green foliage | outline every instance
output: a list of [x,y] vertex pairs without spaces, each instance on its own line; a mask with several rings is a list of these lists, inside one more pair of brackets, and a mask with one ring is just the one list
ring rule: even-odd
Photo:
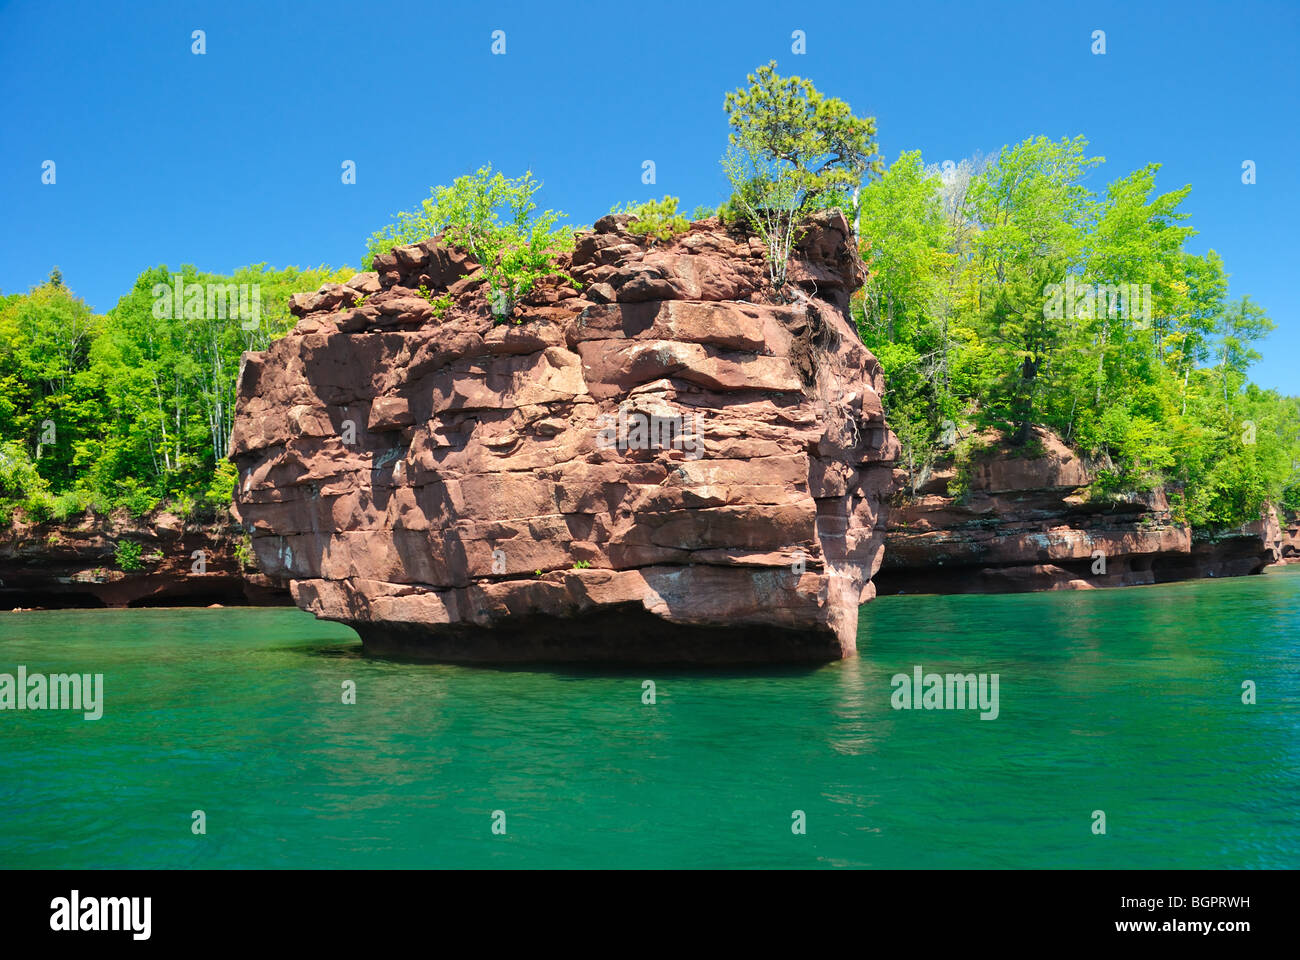
[[732,148],[723,156],[722,165],[734,192],[728,202],[728,223],[754,231],[766,246],[771,284],[778,289],[785,285],[790,253],[798,239],[798,228],[804,205],[804,198],[798,188],[798,179],[785,174],[779,166],[764,159],[759,155]]
[[[187,265],[174,273],[163,265],[143,272],[107,316],[97,316],[62,283],[47,283],[24,294],[0,298],[0,435],[5,458],[0,460],[0,500],[9,519],[19,504],[25,517],[67,519],[93,506],[106,512],[121,507],[140,517],[165,500],[193,504],[194,515],[211,517],[229,504],[234,467],[224,462],[234,415],[235,381],[243,351],[263,349],[295,323],[287,309],[290,295],[351,277],[350,269],[273,270],[260,263],[226,276],[202,273]],[[255,323],[220,305],[214,314],[205,291],[193,302],[183,294],[178,312],[171,296],[177,274],[183,289],[197,283],[202,291],[244,287],[247,306],[257,305]]]
[[25,522],[33,524],[39,524],[47,522],[53,515],[53,499],[47,494],[42,493],[30,495],[21,502],[21,508]]
[[215,510],[228,508],[233,501],[235,489],[238,479],[238,470],[234,463],[223,458],[215,466],[212,477],[204,493],[204,500],[206,504]]
[[863,339],[874,348],[889,379],[889,418],[902,447],[902,464],[916,480],[948,446],[941,442],[963,417],[964,405],[954,391],[951,358],[956,347],[952,305],[948,301],[950,268],[957,256],[949,250],[950,240],[941,200],[941,182],[937,173],[925,170],[919,152],[902,154],[879,179],[861,192],[862,254],[868,269],[866,283],[854,303]]
[[139,519],[151,514],[162,501],[148,489],[133,484],[129,484],[125,493],[118,500],[118,504],[126,509],[132,518]]
[[453,299],[448,295],[435,295],[426,285],[421,285],[418,291],[422,297],[428,301],[433,309],[434,318],[442,319],[453,305]]
[[1093,493],[1100,498],[1165,486],[1177,516],[1199,527],[1230,526],[1257,519],[1266,502],[1285,504],[1300,500],[1300,400],[1251,385],[1247,373],[1272,322],[1249,298],[1228,302],[1224,264],[1213,251],[1197,256],[1183,249],[1192,232],[1180,207],[1190,188],[1156,192],[1157,164],[1145,166],[1112,182],[1099,197],[1085,183],[1101,159],[1087,156],[1084,141],[1035,138],[1005,149],[985,168],[967,161],[941,169],[924,167],[919,154],[904,154],[861,194],[861,249],[870,275],[852,305],[863,340],[878,355],[887,378],[886,409],[902,448],[902,465],[916,484],[939,459],[951,457],[957,472],[950,490],[964,494],[972,451],[956,434],[998,429],[1030,457],[1034,426],[1048,427],[1100,466]]
[[103,318],[97,317],[84,302],[74,296],[60,281],[33,288],[28,294],[0,299],[0,438],[21,444],[45,480],[58,484],[78,468],[78,449],[93,437],[100,412],[87,390],[86,375],[92,346],[102,329]]
[[54,499],[49,492],[49,484],[42,476],[21,444],[11,441],[0,443],[0,505],[5,524],[10,523],[16,514],[21,514],[23,520],[29,523],[41,523],[49,519],[54,513]]
[[775,288],[784,286],[789,255],[795,241],[800,217],[813,209],[841,201],[846,194],[855,198],[863,178],[882,171],[876,151],[874,117],[855,118],[846,102],[822,95],[808,79],[778,76],[774,60],[746,77],[750,85],[727,94],[724,104],[730,125],[729,148],[721,163],[733,190],[727,209],[732,222],[745,222],[767,245],[770,278]]
[[61,523],[84,513],[93,506],[94,500],[93,495],[83,489],[70,489],[56,495],[52,499],[50,513],[52,518]]
[[126,540],[119,540],[115,548],[115,562],[119,569],[126,572],[133,572],[142,570],[144,566],[142,559],[142,546],[139,542]]
[[556,227],[563,214],[548,210],[535,215],[536,205],[533,198],[542,185],[529,173],[510,179],[486,166],[474,174],[456,178],[450,187],[437,186],[418,210],[397,213],[398,220],[371,236],[369,257],[388,252],[394,246],[424,241],[441,234],[447,242],[468,252],[482,268],[494,317],[501,321],[510,315],[516,303],[530,292],[543,277],[557,275],[555,255],[573,248],[572,231]]
[[7,500],[17,500],[28,496],[42,494],[48,491],[48,483],[41,475],[22,444],[15,441],[5,441],[0,444],[0,498]]
[[256,569],[256,561],[250,535],[246,534],[233,546],[234,556],[240,568],[250,570]]
[[816,199],[821,194],[857,189],[867,173],[879,174],[884,170],[875,146],[876,127],[874,118],[854,116],[847,102],[821,94],[806,78],[778,76],[774,60],[746,77],[750,85],[727,94],[724,104],[731,130],[730,145],[779,166],[781,177],[793,181],[800,196]]
[[644,235],[656,241],[665,241],[678,234],[685,233],[690,227],[690,222],[682,215],[677,212],[679,198],[666,195],[662,200],[651,199],[642,203],[629,203],[621,210],[617,204],[610,209],[612,214],[625,213],[636,218],[629,223],[628,230],[636,235]]
[[572,569],[577,570],[588,569],[592,566],[589,561],[579,560],[574,562]]

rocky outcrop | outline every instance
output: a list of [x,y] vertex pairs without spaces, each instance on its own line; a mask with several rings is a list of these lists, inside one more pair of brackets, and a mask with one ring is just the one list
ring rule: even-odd
[[879,593],[981,593],[1093,588],[1158,583],[1186,579],[1259,573],[1276,558],[1276,525],[1267,518],[1224,532],[1195,531],[1172,517],[1164,490],[1094,498],[1088,489],[1094,477],[1088,466],[1051,432],[1038,427],[1030,442],[1019,448],[990,435],[982,438],[981,452],[969,459],[963,484],[951,458],[919,483],[915,494],[900,492],[889,514],[885,560],[876,580]]
[[1282,565],[1300,563],[1300,511],[1270,510],[1270,515],[1266,517],[1267,531],[1271,542],[1273,562]]
[[[35,524],[16,522],[0,532],[0,610],[84,607],[199,606],[214,605],[289,604],[288,584],[259,573],[251,555],[243,555],[244,531],[226,515],[222,522],[203,524],[186,522],[173,514],[162,512],[134,520],[121,510],[112,517],[89,512],[76,519]],[[121,570],[117,549],[122,542],[138,546],[137,569]]]
[[1251,575],[1263,572],[1265,567],[1279,562],[1282,534],[1275,509],[1269,507],[1258,520],[1223,530],[1193,530],[1191,551],[1184,557],[1170,558],[1162,567],[1167,579],[1193,579],[1207,577],[1226,577]]
[[294,598],[306,611],[355,627],[369,652],[458,661],[584,660],[709,662],[834,659],[854,651],[858,606],[873,595],[871,576],[880,564],[896,441],[883,422],[880,367],[856,336],[846,308],[863,270],[841,213],[811,221],[790,263],[791,287],[779,297],[769,288],[761,244],[708,220],[658,245],[628,231],[626,216],[605,216],[558,265],[574,281],[546,280],[505,323],[494,323],[475,262],[433,240],[377,257],[373,272],[295,299],[296,328],[264,352],[245,355],[231,448],[240,473],[236,507],[266,573],[291,579]]
[[1300,512],[1292,512],[1282,518],[1279,540],[1278,553],[1278,561],[1282,563],[1300,563]]

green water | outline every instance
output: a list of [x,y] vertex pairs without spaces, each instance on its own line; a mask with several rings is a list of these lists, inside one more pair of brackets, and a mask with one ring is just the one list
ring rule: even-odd
[[[351,632],[290,609],[83,611],[0,614],[0,671],[104,673],[106,707],[98,722],[67,711],[0,712],[0,867],[1175,867],[1299,867],[1300,567],[1256,577],[1108,591],[1005,596],[888,597],[864,607],[858,659],[819,668],[721,672],[476,669],[367,660]],[[970,710],[892,710],[890,677],[917,664],[934,671],[999,673],[1000,714],[987,722]],[[1241,703],[1242,680],[1258,684],[1258,704]],[[205,811],[207,835],[191,833],[191,813]],[[645,679],[656,681],[657,703],[641,703]],[[345,680],[356,681],[357,704],[341,703]],[[1107,833],[1094,836],[1092,811],[1105,811]],[[807,834],[792,833],[794,810],[805,813]],[[491,832],[495,810],[505,811],[505,835]]]

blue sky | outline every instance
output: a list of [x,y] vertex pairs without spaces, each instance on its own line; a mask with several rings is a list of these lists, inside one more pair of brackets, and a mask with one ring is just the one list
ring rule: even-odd
[[[1094,188],[1149,161],[1162,162],[1161,189],[1191,184],[1192,250],[1216,249],[1225,257],[1233,297],[1248,292],[1278,322],[1253,377],[1264,385],[1300,394],[1300,240],[1300,5],[1294,3],[761,3],[305,4],[228,2],[0,3],[0,207],[4,221],[0,292],[18,292],[42,281],[57,263],[69,285],[99,311],[108,310],[148,265],[189,263],[218,273],[262,260],[274,265],[358,264],[368,235],[440,184],[489,162],[510,174],[531,168],[545,183],[542,202],[588,224],[617,202],[674,193],[688,209],[726,196],[717,161],[726,144],[723,95],[769,58],[878,119],[880,150],[891,162],[901,150],[921,149],[928,163],[986,153],[1031,135],[1084,136],[1107,162],[1093,178]],[[492,31],[506,31],[506,55],[491,54]],[[1105,30],[1107,54],[1091,54],[1091,33]],[[357,184],[340,183],[344,160],[356,161]],[[206,31],[206,55],[190,53],[195,29]],[[1257,164],[1257,184],[1241,184],[1241,163]],[[641,184],[642,162],[656,162],[656,185]],[[44,160],[57,163],[54,186],[40,183]],[[795,29],[806,32],[806,55],[790,52]]]

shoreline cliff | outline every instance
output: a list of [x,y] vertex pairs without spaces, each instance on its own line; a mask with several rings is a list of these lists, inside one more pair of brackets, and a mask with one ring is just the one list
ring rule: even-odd
[[903,481],[891,507],[884,560],[876,579],[878,595],[905,593],[1000,593],[1145,585],[1193,579],[1260,574],[1268,565],[1298,561],[1299,520],[1291,517],[1285,526],[1271,507],[1257,521],[1218,531],[1196,529],[1175,517],[1164,488],[1099,495],[1095,489],[1096,471],[1051,432],[1039,426],[1028,443],[1014,446],[996,435],[983,437],[980,452],[959,464],[956,455],[945,456],[913,486]]
[[0,610],[236,605],[286,605],[291,603],[287,583],[268,577],[258,569],[242,529],[229,514],[207,521],[187,520],[164,510],[136,518],[120,509],[108,515],[88,511],[77,518],[31,523],[15,522],[0,531]]
[[[433,240],[380,256],[377,271],[294,298],[295,329],[265,353],[247,355],[241,386],[241,422],[231,448],[242,469],[236,514],[188,520],[163,509],[136,518],[123,509],[31,524],[15,517],[0,532],[0,609],[289,604],[296,579],[299,605],[370,634],[370,647],[426,648],[422,621],[442,622],[452,655],[468,659],[531,656],[529,630],[563,649],[575,610],[592,619],[592,635],[630,633],[653,646],[665,623],[675,623],[686,660],[711,643],[723,659],[746,654],[744,631],[766,635],[747,655],[840,656],[851,650],[857,604],[877,594],[1013,592],[1111,587],[1259,573],[1274,563],[1300,563],[1300,516],[1268,510],[1256,521],[1226,530],[1193,529],[1175,518],[1163,489],[1097,496],[1093,467],[1043,427],[1022,445],[985,435],[973,456],[947,455],[915,478],[890,468],[897,452],[882,411],[883,373],[852,327],[847,300],[863,279],[842,215],[823,215],[791,257],[791,288],[777,298],[765,279],[761,246],[713,219],[664,244],[630,231],[628,215],[605,217],[562,261],[575,283],[545,282],[508,324],[493,324],[476,263]],[[444,491],[436,504],[414,497],[411,476]],[[629,587],[613,585],[625,573],[654,567],[660,572]],[[375,557],[351,543],[362,532],[385,543]],[[743,603],[700,599],[739,589]],[[759,581],[789,574],[772,592]]]

